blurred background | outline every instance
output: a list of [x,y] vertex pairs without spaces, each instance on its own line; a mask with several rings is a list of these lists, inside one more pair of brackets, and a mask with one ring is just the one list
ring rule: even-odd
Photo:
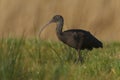
[[[80,29],[88,30],[89,31],[99,39],[105,41],[119,41],[120,39],[120,0],[0,0],[0,37],[9,37],[7,36],[19,37],[23,35],[26,37],[36,37],[39,30],[39,28],[48,22],[53,16],[58,14],[63,16],[65,21],[64,28],[64,30],[71,29],[75,28]],[[52,24],[42,32],[41,37],[43,39],[57,40],[55,29],[56,24]]]

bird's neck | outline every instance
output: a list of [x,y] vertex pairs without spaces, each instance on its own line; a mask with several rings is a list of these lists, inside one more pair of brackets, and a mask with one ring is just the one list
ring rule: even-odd
[[58,22],[57,23],[57,28],[56,26],[57,35],[62,35],[62,31],[64,23],[64,21],[62,20]]

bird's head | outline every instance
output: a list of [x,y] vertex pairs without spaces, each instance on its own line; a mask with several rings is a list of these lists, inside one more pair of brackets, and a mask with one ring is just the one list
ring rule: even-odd
[[50,22],[56,22],[54,23],[58,22],[63,21],[63,17],[60,15],[55,15],[51,20]]
[[52,16],[54,17],[46,24],[42,27],[41,28],[38,34],[38,37],[40,35],[44,28],[48,26],[50,23],[54,23],[63,22],[63,17],[60,15],[54,15],[56,16]]

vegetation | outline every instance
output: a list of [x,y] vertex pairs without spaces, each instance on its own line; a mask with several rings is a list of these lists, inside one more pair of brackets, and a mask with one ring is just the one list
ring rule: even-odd
[[15,38],[9,38],[5,39],[3,38],[1,39],[0,40],[0,79],[3,80],[120,80],[120,42],[105,43],[103,49],[94,49],[91,51],[86,51],[88,50],[81,51],[82,54],[85,60],[83,61],[86,61],[82,64],[78,63],[75,63],[76,58],[78,58],[78,56],[77,51],[72,48],[69,47],[60,42],[44,41],[37,39],[31,39],[19,38],[21,39]]

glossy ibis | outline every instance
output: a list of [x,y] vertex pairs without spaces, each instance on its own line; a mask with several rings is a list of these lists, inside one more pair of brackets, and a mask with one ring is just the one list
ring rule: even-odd
[[59,40],[60,40],[64,43],[71,47],[76,49],[78,52],[79,58],[77,59],[81,61],[82,63],[83,61],[83,59],[80,53],[80,50],[85,50],[83,49],[92,50],[93,48],[97,48],[101,47],[102,49],[103,45],[101,41],[100,41],[95,37],[88,31],[87,31],[80,29],[73,29],[65,31],[62,31],[64,23],[64,20],[62,16],[60,15],[56,15],[51,19],[53,20],[51,20],[45,25],[40,29],[39,35],[41,34],[42,30],[46,27],[51,23],[55,23],[57,24],[56,31],[57,36]]

